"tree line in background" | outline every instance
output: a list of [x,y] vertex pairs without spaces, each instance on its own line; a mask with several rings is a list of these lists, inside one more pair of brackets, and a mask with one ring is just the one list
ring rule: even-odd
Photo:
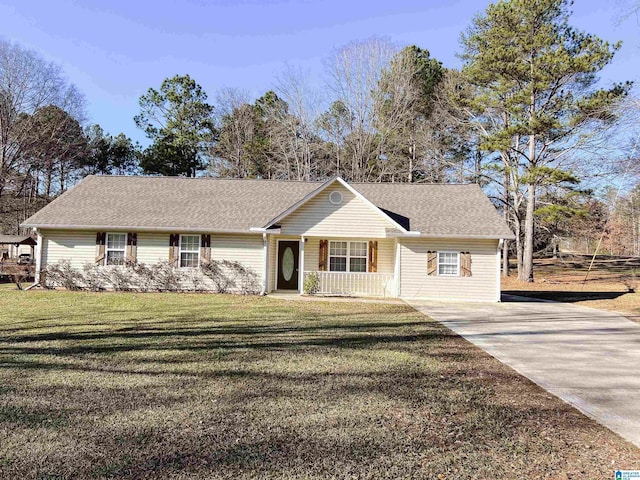
[[[336,175],[355,182],[477,182],[486,190],[517,236],[515,242],[505,242],[504,258],[516,257],[519,279],[532,281],[534,252],[556,248],[560,237],[588,235],[616,227],[633,231],[634,252],[638,252],[638,217],[620,212],[636,194],[618,204],[614,212],[605,202],[611,195],[596,199],[589,187],[600,175],[619,173],[631,156],[614,137],[638,109],[628,109],[629,82],[599,89],[597,73],[613,59],[621,44],[611,44],[571,26],[569,0],[504,0],[490,5],[462,35],[461,70],[446,68],[425,49],[415,46],[400,48],[381,38],[351,43],[334,51],[325,63],[326,87],[318,89],[302,71],[286,67],[273,88],[254,101],[237,88],[220,91],[214,104],[200,85],[187,74],[165,79],[158,89],[152,88],[140,98],[140,113],[133,120],[151,141],[147,148],[135,144],[123,134],[112,136],[96,125],[85,125],[83,96],[62,75],[59,68],[17,45],[0,41],[0,219],[4,231],[15,231],[20,222],[87,174],[149,174],[321,181]],[[603,162],[603,157],[617,158],[626,162]]]

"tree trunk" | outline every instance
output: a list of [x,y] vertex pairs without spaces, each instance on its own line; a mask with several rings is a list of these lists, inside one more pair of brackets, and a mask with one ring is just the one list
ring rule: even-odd
[[[527,282],[533,282],[533,254],[534,232],[534,226],[535,196],[536,192],[535,185],[535,180],[531,177],[527,186],[527,201],[525,217],[525,222],[523,264],[520,280]],[[533,123],[536,107],[536,95],[534,90],[530,95],[529,112],[529,124],[531,128],[528,139],[528,153],[529,173],[535,170],[537,161],[536,154],[536,136],[533,132]],[[534,67],[533,60],[531,60],[531,77],[534,77],[533,73]]]
[[[503,181],[504,187],[504,217],[505,221],[509,226],[509,215],[511,206],[510,197],[510,192],[509,188],[510,182],[509,170],[505,164]],[[507,240],[503,241],[502,266],[502,274],[505,278],[509,276],[509,245]],[[480,160],[479,159],[480,155],[477,153],[476,181],[479,182],[479,173],[480,168],[479,164]]]
[[523,266],[520,280],[527,282],[533,282],[533,254],[534,232],[535,191],[535,185],[529,184],[527,187],[528,196],[526,210],[524,238]]
[[521,221],[517,213],[514,217],[514,221],[516,242],[516,249],[517,271],[517,278],[521,279],[522,275],[523,265],[523,253],[522,230]]
[[502,276],[507,277],[509,276],[509,244],[507,240],[503,240],[502,251]]

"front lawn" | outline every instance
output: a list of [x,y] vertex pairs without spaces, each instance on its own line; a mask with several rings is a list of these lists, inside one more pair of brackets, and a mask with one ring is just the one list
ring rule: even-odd
[[123,478],[433,478],[437,479],[612,478],[614,469],[640,466],[639,450],[436,323],[403,305],[381,305],[360,303],[288,302],[276,299],[217,295],[90,293],[34,291],[24,292],[0,290],[0,479]]

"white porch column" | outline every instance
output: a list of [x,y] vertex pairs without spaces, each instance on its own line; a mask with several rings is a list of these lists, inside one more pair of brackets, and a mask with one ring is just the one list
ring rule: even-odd
[[304,278],[304,257],[305,241],[305,237],[301,236],[300,244],[299,257],[298,287],[300,295],[305,292],[303,292]]
[[40,273],[42,266],[42,247],[43,237],[40,231],[36,231],[37,235],[37,241],[35,259],[34,285],[39,283],[40,279]]
[[401,244],[396,237],[394,241],[395,247],[395,257],[394,274],[394,278],[395,296],[399,297],[401,293],[401,284],[400,275],[401,259],[400,255],[401,249]]
[[269,273],[268,269],[269,265],[269,250],[268,252],[269,239],[266,233],[263,233],[263,284],[262,288],[261,295],[266,295],[268,292],[268,285]]

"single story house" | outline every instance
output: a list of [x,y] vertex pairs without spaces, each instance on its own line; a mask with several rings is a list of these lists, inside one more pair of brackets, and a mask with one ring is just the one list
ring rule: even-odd
[[24,222],[21,226],[34,228],[38,236],[36,259],[37,271],[62,260],[69,260],[72,267],[80,269],[87,263],[108,267],[129,262],[153,263],[163,261],[182,269],[199,269],[202,264],[216,260],[238,262],[255,273],[264,294],[276,291],[303,292],[304,281],[311,276],[317,279],[318,293],[434,299],[460,299],[478,301],[500,301],[500,254],[502,239],[513,239],[513,234],[477,184],[417,184],[349,183],[338,177],[322,183],[261,180],[168,177],[89,176]]

